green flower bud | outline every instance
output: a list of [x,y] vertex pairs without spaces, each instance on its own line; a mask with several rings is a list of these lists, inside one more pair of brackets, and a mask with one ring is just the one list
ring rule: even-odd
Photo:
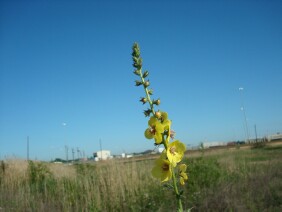
[[139,58],[140,57],[133,56],[132,58],[135,64],[136,63],[137,63]]
[[135,69],[133,73],[139,76],[140,76],[141,73],[140,70],[136,69],[136,71]]
[[138,43],[135,42],[133,45],[132,49],[133,51],[132,56],[134,56],[139,57],[140,55],[140,49]]
[[140,103],[141,101],[144,105],[147,101],[147,98],[142,97],[140,100]]
[[136,83],[135,86],[139,86],[143,84],[143,83],[137,80],[134,82]]
[[146,117],[149,117],[152,111],[151,109],[146,109],[148,110],[144,110],[144,113]]
[[149,89],[148,92],[149,95],[153,95],[153,90],[151,89]]
[[156,99],[158,100],[153,100],[153,104],[158,105],[160,105],[161,102],[160,99]]
[[137,68],[140,69],[142,68],[142,59],[143,58],[139,57],[137,63]]
[[133,66],[138,69],[141,69],[142,67],[142,58],[141,57],[137,57],[133,56]]
[[147,72],[146,70],[143,74],[143,78],[146,78],[149,74],[148,70]]
[[145,81],[144,84],[144,86],[145,88],[149,86],[150,85],[149,81]]

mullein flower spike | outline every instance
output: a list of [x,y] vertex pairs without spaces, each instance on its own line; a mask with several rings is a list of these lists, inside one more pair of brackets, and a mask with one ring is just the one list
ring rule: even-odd
[[159,110],[155,112],[154,106],[159,106],[161,102],[160,99],[155,100],[151,100],[151,95],[153,94],[153,90],[149,89],[150,83],[148,79],[144,80],[149,74],[148,70],[142,73],[142,59],[140,55],[140,49],[138,44],[135,42],[132,48],[133,52],[132,51],[133,66],[136,68],[133,73],[141,78],[135,81],[137,87],[138,86],[143,85],[145,91],[146,97],[141,97],[140,101],[144,104],[148,103],[150,108],[144,111],[145,117],[150,117],[148,123],[148,128],[145,130],[144,135],[147,139],[154,139],[156,145],[164,145],[164,149],[160,156],[160,158],[155,161],[155,165],[152,170],[152,176],[158,179],[162,182],[172,180],[172,184],[175,192],[178,204],[178,211],[183,211],[181,197],[182,193],[178,190],[176,178],[175,173],[175,167],[178,171],[179,183],[183,186],[188,178],[186,172],[186,165],[184,164],[179,165],[183,158],[186,148],[184,144],[178,140],[170,142],[170,138],[174,139],[175,132],[171,130],[171,121],[168,117],[168,113]]

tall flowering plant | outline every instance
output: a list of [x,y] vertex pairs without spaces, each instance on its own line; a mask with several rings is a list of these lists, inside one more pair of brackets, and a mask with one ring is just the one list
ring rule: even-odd
[[144,111],[145,116],[149,118],[148,126],[144,133],[146,138],[154,140],[155,145],[163,145],[164,149],[159,158],[155,162],[155,164],[151,172],[153,177],[159,179],[162,183],[167,182],[171,182],[178,204],[178,212],[183,211],[182,201],[181,197],[182,193],[179,189],[179,185],[183,186],[188,179],[186,172],[187,166],[181,162],[183,158],[186,148],[184,144],[178,140],[170,141],[174,139],[175,132],[171,130],[171,121],[168,117],[168,112],[157,110],[156,112],[155,106],[159,106],[161,102],[159,98],[155,100],[151,98],[153,91],[150,87],[150,83],[148,79],[149,71],[142,71],[142,59],[140,55],[140,49],[138,44],[134,42],[132,49],[132,55],[134,71],[133,73],[139,77],[139,79],[135,81],[135,86],[143,86],[145,93],[145,97],[143,97],[139,100],[144,104],[148,104],[149,108]]

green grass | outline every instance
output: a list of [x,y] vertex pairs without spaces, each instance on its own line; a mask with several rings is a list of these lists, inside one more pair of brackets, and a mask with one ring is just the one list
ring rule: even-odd
[[[150,171],[153,165],[154,160],[133,161],[129,162],[117,161],[110,161],[99,163],[89,163],[72,165],[54,164],[34,162],[16,161],[9,160],[0,163],[0,207],[5,211],[147,211],[176,211],[175,199],[169,185],[164,186],[151,177]],[[188,166],[188,182],[182,187],[183,193],[183,204],[186,209],[192,208],[192,211],[282,211],[282,146],[265,146],[260,148],[250,149],[221,150],[211,155],[204,153],[200,156],[192,157],[187,156],[184,161]]]

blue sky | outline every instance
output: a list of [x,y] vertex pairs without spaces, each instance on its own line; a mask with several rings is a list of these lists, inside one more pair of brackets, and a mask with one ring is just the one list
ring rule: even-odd
[[141,112],[147,108],[138,102],[144,93],[141,87],[135,87],[131,55],[132,44],[136,41],[140,44],[144,64],[143,68],[150,71],[149,77],[154,93],[153,97],[162,99],[159,109],[168,112],[178,139],[189,145],[197,145],[203,141],[218,141],[245,140],[239,87],[244,87],[243,98],[250,135],[254,137],[254,124],[260,137],[282,131],[282,41],[282,1],[190,1],[137,1],[133,0],[109,1],[16,1],[0,0],[0,158],[13,157],[26,158],[26,136],[30,139],[30,159],[50,160],[58,157],[65,158],[64,146],[82,149],[88,157],[99,148],[99,140],[101,140],[103,149],[109,149],[114,154],[136,152],[154,148],[153,141],[146,140],[143,135],[148,121]]

